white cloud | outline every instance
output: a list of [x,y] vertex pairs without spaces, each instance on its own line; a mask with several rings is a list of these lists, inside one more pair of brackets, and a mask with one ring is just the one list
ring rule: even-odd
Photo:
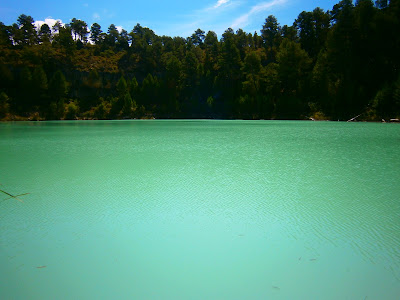
[[241,0],[219,0],[213,5],[212,5],[196,10],[192,13],[197,14],[211,13],[218,14],[222,13],[230,8],[234,8],[241,4]]
[[93,20],[100,20],[101,19],[99,14],[95,12],[95,14],[94,12],[92,16]]
[[110,19],[115,17],[116,16],[114,12],[111,12],[106,9],[104,9],[102,13],[102,16],[107,19]]
[[103,20],[102,21],[111,19],[115,17],[116,16],[114,12],[111,12],[106,9],[101,10],[103,11],[98,12],[98,11],[93,13],[92,16],[92,20],[97,21]]
[[196,29],[200,28],[206,31],[211,30],[221,34],[229,27],[231,19],[231,14],[244,3],[240,0],[217,0],[213,4],[193,11],[185,15],[181,16],[183,20],[174,24],[169,24],[168,26],[164,26],[160,31],[168,35],[185,37],[190,36]]
[[228,3],[230,0],[218,0],[218,1],[214,6],[214,8],[217,8],[224,4]]
[[34,24],[36,26],[37,30],[39,30],[43,24],[47,24],[50,28],[51,30],[53,26],[54,26],[57,21],[63,24],[62,20],[60,19],[54,19],[50,17],[49,17],[42,21],[35,21]]
[[272,0],[272,1],[260,3],[254,6],[246,13],[235,19],[231,26],[233,28],[239,28],[248,25],[250,17],[259,13],[266,11],[275,7],[279,7],[287,2],[287,0]]
[[115,26],[119,33],[121,33],[121,32],[123,28],[122,26]]

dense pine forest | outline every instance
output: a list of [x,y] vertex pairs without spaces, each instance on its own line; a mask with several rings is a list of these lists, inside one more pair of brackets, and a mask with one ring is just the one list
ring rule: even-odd
[[300,13],[292,25],[281,26],[274,16],[268,16],[259,33],[247,33],[240,29],[235,32],[229,27],[219,39],[213,31],[205,32],[199,28],[188,38],[155,35],[152,30],[138,24],[129,32],[125,30],[119,31],[112,23],[106,30],[96,23],[89,27],[85,21],[74,18],[69,24],[57,23],[51,28],[46,24],[36,28],[32,17],[23,14],[11,25],[0,24],[0,119],[7,120],[109,119],[139,118],[222,118],[265,119],[314,119],[345,120],[360,115],[359,120],[379,120],[400,117],[400,1],[342,0],[328,12],[318,8]]

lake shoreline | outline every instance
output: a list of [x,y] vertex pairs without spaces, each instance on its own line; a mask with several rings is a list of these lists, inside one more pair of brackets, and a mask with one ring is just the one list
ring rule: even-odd
[[149,116],[138,118],[124,118],[106,119],[86,118],[64,119],[57,120],[55,119],[46,119],[41,117],[37,114],[33,114],[32,116],[26,117],[15,115],[8,115],[0,120],[0,122],[30,122],[53,121],[91,121],[124,120],[235,120],[258,121],[264,120],[273,121],[302,121],[325,122],[360,122],[383,123],[400,123],[400,119],[396,118],[378,120],[366,118],[360,118],[358,121],[356,117],[355,119],[344,120],[322,119],[317,119],[310,117],[305,118],[301,119],[280,119],[276,118],[266,119],[260,119],[256,118],[252,119],[248,118],[239,119],[235,118],[221,118],[203,117],[195,118],[197,117],[188,118],[157,118],[153,116]]

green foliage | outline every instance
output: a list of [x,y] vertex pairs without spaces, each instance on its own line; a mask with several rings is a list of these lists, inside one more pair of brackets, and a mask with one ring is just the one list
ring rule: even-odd
[[281,83],[281,87],[285,90],[286,93],[291,93],[298,94],[298,90],[302,87],[299,85],[303,82],[306,77],[310,67],[311,61],[305,50],[301,49],[300,44],[285,39],[280,46],[277,54],[278,68],[278,75]]
[[186,55],[184,64],[183,73],[183,77],[185,81],[185,85],[189,85],[190,87],[194,87],[197,83],[198,75],[199,77],[198,70],[198,65],[199,63],[197,58],[193,51],[188,51]]
[[99,103],[98,105],[93,107],[89,110],[84,112],[82,115],[84,119],[97,119],[102,120],[109,119],[110,117],[111,107],[111,103],[103,98],[101,97],[95,102]]
[[301,46],[311,57],[315,58],[321,50],[324,47],[329,29],[330,23],[330,19],[329,14],[325,12],[320,8],[316,8],[314,11],[310,12],[302,11],[304,12],[300,13],[294,24],[297,29],[299,33],[299,37]]
[[388,0],[376,0],[375,2],[375,6],[380,9],[383,9],[387,7],[388,5]]
[[3,92],[1,92],[0,95],[0,119],[6,117],[9,112],[9,97]]
[[36,29],[34,25],[34,21],[32,17],[24,14],[23,14],[18,17],[17,23],[19,28],[15,28],[16,34],[16,36],[15,34],[17,44],[22,45],[34,45],[37,41],[37,34]]
[[256,52],[249,52],[246,56],[244,61],[244,65],[242,70],[244,71],[244,74],[250,74],[254,75],[259,74],[262,68],[260,55]]
[[57,103],[55,102],[51,102],[49,106],[49,108],[47,118],[49,120],[56,120],[61,118],[59,116],[58,118],[58,114]]
[[32,74],[30,70],[26,65],[20,71],[17,85],[18,89],[16,94],[18,99],[15,104],[16,112],[20,113],[24,112],[26,116],[31,110],[33,106],[34,101],[32,101],[33,95],[33,90],[34,88],[32,78]]
[[115,25],[113,24],[112,23],[109,27],[107,32],[108,34],[105,41],[106,45],[111,46],[109,47],[114,47],[116,44],[119,38],[119,33]]
[[263,40],[266,47],[271,48],[279,46],[280,38],[280,27],[278,22],[275,16],[271,15],[266,18],[266,19],[261,31]]
[[57,101],[65,97],[67,93],[68,89],[68,85],[64,75],[60,70],[59,70],[54,73],[54,74],[50,82],[49,88],[50,96],[52,96]]
[[98,70],[91,70],[87,79],[86,84],[88,87],[92,88],[97,89],[101,88],[101,84],[102,85],[100,77],[97,71]]
[[110,103],[105,101],[104,99],[100,98],[100,103],[95,109],[95,111],[94,116],[98,119],[107,119],[109,116],[111,108],[111,104]]
[[87,26],[86,22],[73,18],[70,24],[70,27],[74,35],[74,39],[77,40],[77,38],[79,38],[81,42],[87,42],[87,37],[88,33]]
[[202,46],[205,39],[205,32],[203,30],[199,29],[197,29],[193,35],[191,37],[191,42],[196,46]]
[[214,98],[211,96],[210,95],[207,99],[207,104],[211,109],[213,106],[214,102]]
[[0,89],[10,87],[14,81],[14,77],[13,73],[10,70],[8,66],[4,64],[0,64]]
[[34,88],[41,94],[43,94],[47,91],[48,87],[47,75],[46,74],[44,71],[42,66],[38,66],[34,69],[33,73],[32,80]]
[[235,86],[240,78],[241,76],[242,61],[241,60],[240,53],[235,43],[235,35],[232,29],[227,29],[223,35],[223,41],[220,54],[219,67],[219,74],[218,78],[219,84],[221,84],[227,97],[231,97],[231,94],[237,92]]
[[13,42],[12,41],[12,28],[13,27],[4,25],[4,23],[0,22],[0,46],[4,46],[8,47],[12,46]]
[[65,106],[65,119],[68,120],[73,120],[78,118],[79,112],[79,107],[77,103],[73,101],[71,101],[66,105]]
[[125,117],[132,117],[133,112],[136,110],[137,106],[136,102],[133,100],[132,99],[129,92],[127,92],[124,97],[123,100],[122,115]]
[[128,89],[127,83],[124,77],[125,76],[121,76],[117,84],[117,89],[118,93],[121,97],[125,95],[127,93]]
[[99,45],[102,40],[102,33],[101,26],[97,23],[93,23],[95,24],[92,24],[90,32],[90,39],[94,44]]
[[75,49],[75,44],[71,34],[72,34],[72,29],[68,26],[64,27],[59,27],[58,32],[54,37],[53,44],[53,45],[62,49],[70,56],[72,55]]
[[42,43],[49,43],[51,39],[51,31],[50,27],[46,24],[44,24],[40,27],[39,34],[39,41]]
[[130,94],[133,95],[137,95],[139,91],[139,85],[136,78],[137,77],[133,77],[133,78],[130,83]]
[[149,73],[143,81],[142,83],[141,92],[141,102],[145,107],[149,107],[152,106],[157,103],[158,100],[159,84],[157,77],[154,77]]
[[47,76],[42,66],[36,66],[33,71],[32,78],[32,90],[33,94],[32,95],[36,104],[43,107],[49,104],[47,100],[48,84]]
[[19,87],[22,89],[30,89],[32,85],[32,76],[31,72],[29,68],[25,66],[21,70],[19,80],[20,78],[20,82]]
[[284,25],[282,28],[282,37],[288,39],[288,40],[296,42],[298,39],[297,34],[297,30],[295,26],[290,26]]

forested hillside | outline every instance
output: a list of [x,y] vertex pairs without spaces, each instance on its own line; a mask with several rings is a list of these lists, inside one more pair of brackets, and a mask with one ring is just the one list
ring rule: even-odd
[[35,29],[33,17],[22,15],[11,25],[0,24],[0,119],[9,120],[32,119],[42,120],[67,119],[169,118],[323,119],[346,120],[360,114],[359,119],[376,120],[400,117],[400,1],[342,0],[328,12],[318,8],[300,13],[292,25],[281,26],[273,15],[267,17],[259,32],[247,33],[240,29],[235,32],[229,27],[219,39],[213,31],[205,32],[198,28],[189,38],[158,36],[150,29],[137,24],[130,32],[123,30],[119,32],[113,23],[105,30],[95,23],[89,27],[85,21],[74,19],[68,24],[56,23],[53,29],[45,24]]

